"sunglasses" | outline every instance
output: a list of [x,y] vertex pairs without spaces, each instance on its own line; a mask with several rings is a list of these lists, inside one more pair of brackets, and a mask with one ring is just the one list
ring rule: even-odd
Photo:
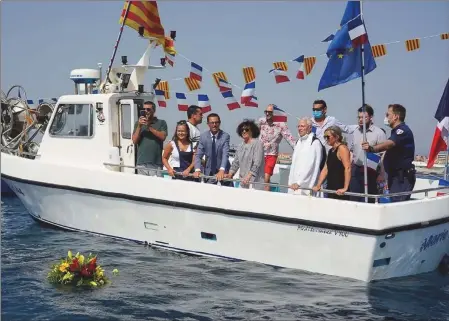
[[273,114],[273,111],[265,111],[264,113],[268,115],[269,114]]
[[247,128],[243,128],[241,131],[241,133],[249,132],[249,129]]
[[325,108],[312,108],[313,111],[321,111]]
[[178,125],[183,125],[188,123],[184,120],[180,120],[182,121],[178,121],[177,124]]
[[145,108],[143,109],[147,112],[153,112],[153,109],[151,108]]
[[217,125],[221,123],[221,121],[216,121],[214,122],[208,122],[208,124],[215,125]]

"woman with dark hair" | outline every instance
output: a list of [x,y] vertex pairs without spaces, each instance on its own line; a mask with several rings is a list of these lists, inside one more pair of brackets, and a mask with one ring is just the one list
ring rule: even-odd
[[[195,151],[190,136],[189,126],[185,120],[183,120],[178,122],[172,139],[165,147],[163,153],[162,161],[167,170],[169,175],[174,179],[193,180],[193,178],[187,176],[193,171],[194,165],[194,157]],[[181,172],[183,175],[176,175],[175,172]]]
[[331,148],[328,153],[326,164],[320,174],[317,185],[312,188],[315,192],[319,191],[323,182],[327,177],[327,189],[336,191],[336,194],[331,194],[329,193],[327,197],[336,199],[349,200],[349,196],[343,194],[348,191],[351,177],[351,171],[350,152],[344,141],[342,131],[338,126],[331,126],[325,130],[324,135],[326,142]]
[[[230,172],[224,177],[228,178],[232,178],[239,169],[240,188],[249,188],[251,183],[264,182],[264,155],[263,144],[258,138],[260,134],[260,129],[253,120],[245,120],[237,126],[237,133],[243,140],[242,144],[237,148],[234,160],[231,165]],[[252,188],[263,190],[264,186],[260,184],[253,184]]]

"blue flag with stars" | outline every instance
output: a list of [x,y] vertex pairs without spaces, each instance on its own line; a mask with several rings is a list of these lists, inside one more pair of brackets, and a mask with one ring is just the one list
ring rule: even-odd
[[[318,91],[345,83],[357,78],[361,77],[362,73],[361,52],[362,46],[355,46],[351,37],[349,31],[363,23],[360,16],[360,1],[349,1],[342,21],[343,25],[336,33],[334,38],[330,44],[326,53],[329,59],[325,70],[320,80]],[[364,42],[364,75],[372,71],[377,67],[374,58],[369,41]]]

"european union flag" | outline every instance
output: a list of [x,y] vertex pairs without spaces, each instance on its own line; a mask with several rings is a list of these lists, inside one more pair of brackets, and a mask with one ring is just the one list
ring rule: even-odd
[[[362,73],[361,54],[361,46],[354,46],[353,40],[350,35],[352,28],[360,27],[359,22],[360,18],[356,19],[360,14],[360,1],[349,1],[342,22],[344,23],[336,33],[334,38],[330,44],[327,51],[327,55],[329,59],[328,63],[319,83],[318,91],[341,84],[345,83],[357,78],[361,77]],[[364,74],[367,74],[377,67],[374,59],[369,41],[367,39],[364,43]]]

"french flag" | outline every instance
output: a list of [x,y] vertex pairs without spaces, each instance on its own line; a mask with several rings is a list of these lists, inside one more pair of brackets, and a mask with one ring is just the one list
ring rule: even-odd
[[368,36],[363,22],[360,16],[357,18],[348,22],[348,30],[351,41],[354,48],[360,46],[368,41]]
[[269,73],[273,73],[275,75],[275,79],[276,83],[277,84],[285,82],[289,82],[290,81],[285,71],[280,69],[273,69],[269,71],[271,72]]
[[167,106],[165,98],[165,94],[163,90],[156,89],[155,92],[157,102],[159,107],[161,107],[166,108]]
[[223,99],[224,97],[229,110],[232,110],[240,108],[240,106],[236,99],[235,98],[232,93],[232,91],[225,91],[227,92],[222,92]]
[[174,66],[175,60],[175,55],[172,55],[168,53],[167,52],[165,57],[168,64],[172,67]]
[[381,158],[381,156],[377,154],[368,152],[367,155],[367,167],[373,170],[377,170],[377,168],[380,162]]
[[442,96],[438,107],[434,117],[436,118],[438,122],[434,135],[428,159],[427,168],[432,168],[440,152],[448,150],[449,140],[449,79]]
[[191,62],[191,65],[190,78],[194,79],[200,82],[202,82],[202,74],[203,68],[199,65],[193,62]]
[[241,98],[241,103],[245,105],[246,103],[250,101],[253,96],[255,95],[255,81],[253,81],[251,82],[246,84],[242,93]]
[[206,113],[211,111],[211,107],[209,99],[207,95],[205,94],[199,94],[198,97],[198,106],[201,108],[203,113]]
[[187,111],[189,106],[188,107],[187,99],[185,93],[176,93],[176,97],[178,106],[178,110],[181,111]]
[[225,80],[221,78],[219,78],[218,84],[220,92],[224,92],[231,91],[232,89],[232,85]]
[[258,107],[258,101],[256,96],[252,96],[250,100],[244,105],[247,107]]
[[302,81],[305,77],[304,76],[304,55],[302,55],[297,58],[292,61],[294,61],[298,62],[300,64],[299,69],[296,76],[297,79],[302,79]]
[[273,122],[287,122],[287,116],[286,112],[281,109],[275,105],[273,105],[273,116],[272,118]]

